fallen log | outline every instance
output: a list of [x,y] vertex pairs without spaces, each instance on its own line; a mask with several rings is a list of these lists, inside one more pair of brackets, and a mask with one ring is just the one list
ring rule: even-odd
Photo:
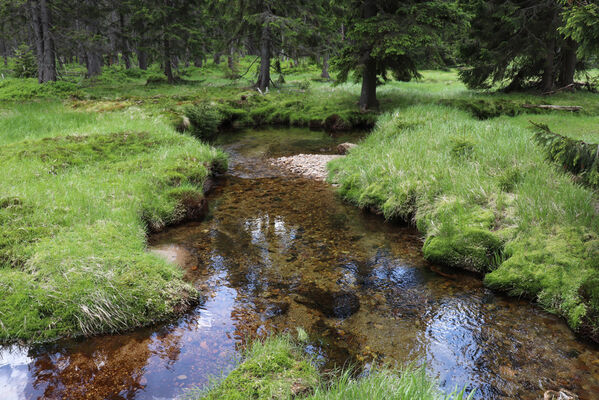
[[577,112],[583,109],[581,106],[571,106],[549,105],[545,105],[527,104],[523,104],[522,107],[527,108],[535,108],[553,110]]

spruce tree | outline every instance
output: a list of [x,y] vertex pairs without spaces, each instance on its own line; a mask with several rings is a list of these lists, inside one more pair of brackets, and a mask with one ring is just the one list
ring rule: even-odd
[[391,71],[397,80],[407,81],[419,76],[416,57],[424,50],[436,55],[443,46],[443,35],[458,28],[463,18],[462,12],[454,1],[436,0],[412,0],[400,2],[390,2],[382,0],[350,0],[347,5],[347,17],[345,23],[347,30],[345,45],[334,63],[339,72],[338,79],[344,83],[353,71],[355,81],[361,80],[362,88],[359,104],[362,110],[375,109],[379,107],[376,95],[376,87],[388,79],[387,71]]
[[555,86],[565,86],[572,83],[578,60],[576,54],[578,45],[576,36],[567,37],[559,31],[563,24],[563,2],[559,0],[464,0],[463,5],[472,15],[471,26],[469,38],[461,49],[461,57],[468,66],[459,73],[462,80],[471,88],[489,88],[495,85],[503,86],[508,90],[519,90],[529,88],[537,88],[545,92],[551,91]]

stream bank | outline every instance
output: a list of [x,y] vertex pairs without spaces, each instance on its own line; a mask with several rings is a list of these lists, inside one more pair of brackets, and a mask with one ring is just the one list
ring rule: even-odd
[[230,169],[208,196],[210,207],[205,220],[168,229],[151,237],[152,249],[176,255],[188,281],[204,294],[202,302],[191,312],[175,322],[122,335],[107,336],[29,348],[8,347],[0,350],[0,393],[8,393],[8,399],[35,398],[123,398],[140,399],[173,398],[237,366],[240,347],[254,338],[304,327],[314,339],[308,346],[318,365],[326,368],[351,362],[364,366],[375,361],[399,366],[409,362],[426,363],[429,373],[438,379],[443,390],[450,391],[457,387],[477,388],[477,399],[540,399],[545,390],[566,388],[589,400],[599,391],[599,348],[578,340],[561,320],[524,301],[508,298],[484,288],[478,276],[429,264],[422,258],[420,234],[412,228],[385,223],[383,219],[344,203],[327,184],[291,175],[269,164],[266,160],[300,153],[333,154],[336,144],[359,139],[354,136],[332,138],[322,133],[303,130],[266,130],[241,132],[220,137],[218,144],[231,155]]

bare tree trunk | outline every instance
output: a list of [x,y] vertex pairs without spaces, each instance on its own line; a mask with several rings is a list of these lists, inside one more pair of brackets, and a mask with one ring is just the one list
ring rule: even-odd
[[147,70],[148,66],[148,64],[147,53],[143,50],[138,48],[136,51],[137,52],[138,64],[140,69],[143,70]]
[[4,40],[5,39],[1,40],[2,45],[2,49],[4,66],[6,67],[8,64],[8,50],[6,45],[6,41]]
[[37,1],[31,0],[29,6],[36,47],[36,51],[38,63],[38,81],[42,83],[50,81],[56,81],[57,77],[56,70],[55,50],[51,34],[51,20],[50,9],[47,0],[41,0]]
[[328,71],[329,67],[329,55],[330,54],[326,53],[325,54],[323,57],[323,64],[322,69],[321,78],[329,80],[330,79],[330,75]]
[[44,82],[53,81],[57,81],[55,49],[51,31],[51,15],[47,0],[40,0],[40,10],[42,27],[44,46]]
[[[98,43],[97,35],[99,32],[98,22],[94,19],[88,19],[85,23],[85,28],[90,38],[84,43],[87,62],[87,77],[90,78],[101,75],[102,71],[102,48],[101,43]],[[95,2],[91,0],[86,0],[86,1],[90,7],[95,6]],[[111,55],[107,63],[111,64]]]
[[566,45],[564,49],[564,57],[562,67],[560,74],[560,85],[564,87],[574,83],[574,77],[576,69],[577,59],[576,50],[577,52],[577,43],[570,38],[566,39]]
[[36,56],[38,68],[38,82],[43,83],[44,50],[43,43],[43,33],[41,27],[41,21],[37,1],[31,0],[28,3],[31,16],[31,25],[33,33],[36,50]]
[[164,52],[164,72],[167,78],[168,83],[172,84],[173,82],[174,84],[174,79],[172,69],[172,63],[170,45],[170,41],[169,39],[165,37],[163,42]]
[[546,50],[546,53],[544,65],[544,69],[541,84],[541,90],[546,91],[552,91],[554,84],[554,76],[555,68],[554,70],[555,56],[555,40],[552,40]]
[[119,13],[120,37],[122,57],[126,69],[131,69],[131,63],[130,58],[131,52],[129,47],[129,43],[125,31],[125,18],[123,14]]
[[[366,49],[363,56],[364,62],[364,67],[362,77],[362,85],[361,94],[359,102],[360,109],[364,111],[372,109],[377,109],[379,104],[376,95],[377,77],[376,62],[370,54],[371,49]],[[364,6],[363,14],[365,19],[371,18],[377,16],[377,9],[373,0],[368,0]]]
[[101,55],[97,52],[95,48],[93,48],[87,51],[87,78],[95,77],[101,75],[102,71],[102,62]]
[[215,65],[219,65],[221,61],[221,53],[219,52],[215,52],[213,56],[213,61]]
[[199,68],[203,67],[203,57],[199,56],[196,56],[194,59],[194,66]]
[[260,70],[257,84],[256,85],[262,92],[266,91],[270,84],[270,31],[268,26],[265,23],[262,29],[261,44],[261,50],[260,55],[261,59]]

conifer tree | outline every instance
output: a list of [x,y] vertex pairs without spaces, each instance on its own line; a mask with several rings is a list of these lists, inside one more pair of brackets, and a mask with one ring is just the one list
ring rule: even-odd
[[426,48],[429,53],[437,53],[442,46],[442,33],[456,29],[463,20],[461,11],[454,1],[436,0],[412,0],[400,2],[390,2],[382,0],[350,0],[347,5],[347,16],[345,24],[347,28],[347,36],[344,47],[334,63],[339,72],[338,79],[342,82],[346,81],[352,71],[356,81],[362,80],[362,88],[359,104],[362,110],[377,109],[379,104],[376,95],[376,86],[388,79],[387,71],[391,71],[396,79],[406,81],[419,76],[416,64],[417,54]]

